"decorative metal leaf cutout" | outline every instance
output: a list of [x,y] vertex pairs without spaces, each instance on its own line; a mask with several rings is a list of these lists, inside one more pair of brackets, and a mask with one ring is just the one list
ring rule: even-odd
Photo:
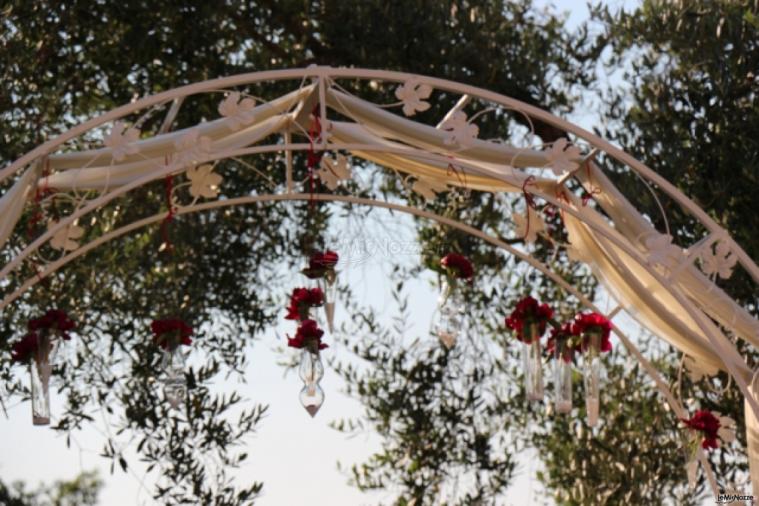
[[395,94],[398,99],[402,101],[403,105],[403,113],[407,116],[412,116],[417,112],[421,112],[429,109],[430,104],[423,100],[428,98],[432,91],[432,87],[426,84],[421,84],[417,78],[411,78],[395,90]]
[[335,158],[328,156],[324,156],[321,161],[319,170],[317,171],[317,175],[322,182],[332,191],[336,189],[340,181],[352,179],[352,171],[349,165],[347,157],[341,154],[337,154]]

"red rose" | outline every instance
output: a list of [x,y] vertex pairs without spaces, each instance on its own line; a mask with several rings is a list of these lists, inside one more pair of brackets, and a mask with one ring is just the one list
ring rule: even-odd
[[564,346],[562,350],[562,357],[565,362],[570,363],[573,361],[574,357],[575,348],[571,346],[570,340],[572,337],[572,323],[565,323],[559,328],[552,328],[550,336],[546,344],[546,351],[552,359],[555,357],[555,349],[558,341],[564,341]]
[[326,344],[321,342],[324,331],[320,329],[315,321],[310,319],[306,319],[301,322],[297,330],[296,335],[292,338],[288,337],[288,346],[296,348],[300,348],[309,347],[312,351],[324,349],[328,347]]
[[612,329],[612,323],[605,317],[597,313],[582,313],[575,316],[572,333],[575,335],[582,335],[583,339],[581,347],[583,352],[588,348],[590,339],[587,333],[600,332],[602,336],[601,348],[600,352],[607,352],[611,351],[612,347],[610,340],[610,333]]
[[539,328],[539,334],[536,338],[540,339],[545,332],[547,323],[553,316],[553,310],[546,304],[541,304],[532,297],[528,296],[518,302],[515,309],[505,321],[505,325],[510,329],[515,331],[517,335],[517,339],[526,343],[532,342],[524,334],[526,325],[537,323]]
[[338,253],[330,250],[323,252],[314,252],[309,259],[309,266],[302,271],[306,276],[312,279],[321,278],[333,271],[339,259]]
[[174,318],[155,320],[151,323],[151,329],[154,335],[154,342],[158,345],[167,350],[174,348],[180,345],[190,345],[192,341],[190,336],[193,334],[193,328],[180,319]]
[[310,308],[314,307],[318,307],[324,304],[324,295],[321,289],[317,288],[295,288],[291,294],[290,301],[285,319],[294,320],[302,320],[306,319]]
[[461,279],[466,279],[468,280],[472,278],[474,273],[473,267],[469,259],[462,255],[455,253],[449,253],[440,260],[440,265],[453,275],[455,277]]
[[701,432],[703,435],[702,448],[707,449],[712,448],[716,449],[719,445],[717,438],[719,429],[721,425],[718,418],[713,415],[709,410],[699,410],[689,419],[681,419],[688,428]]
[[30,332],[14,344],[11,353],[13,362],[26,362],[32,357],[37,350],[38,344],[38,336],[35,332]]
[[50,309],[43,316],[30,320],[27,325],[29,332],[34,332],[41,329],[56,331],[64,340],[70,340],[70,335],[66,332],[75,328],[75,324],[64,311],[56,309]]

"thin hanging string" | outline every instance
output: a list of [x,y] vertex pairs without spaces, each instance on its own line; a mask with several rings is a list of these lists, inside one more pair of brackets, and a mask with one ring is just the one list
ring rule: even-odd
[[[173,247],[169,235],[169,225],[173,220],[175,210],[172,202],[173,182],[173,174],[168,174],[165,178],[164,182],[165,196],[168,210],[167,214],[162,222],[161,229],[163,243],[165,246],[168,253],[173,254]],[[169,156],[165,155],[165,165],[169,166]]]
[[[450,178],[451,174],[455,175],[457,180],[463,188],[467,188],[466,174],[464,170],[455,166],[452,161],[448,163],[446,174]],[[449,155],[448,154],[448,158],[452,160],[456,160]]]
[[536,206],[533,195],[527,190],[527,186],[534,183],[535,177],[531,175],[524,180],[522,187],[522,191],[525,198],[526,206],[526,224],[525,231],[523,239],[524,241],[528,237],[530,228],[530,209],[536,209]]

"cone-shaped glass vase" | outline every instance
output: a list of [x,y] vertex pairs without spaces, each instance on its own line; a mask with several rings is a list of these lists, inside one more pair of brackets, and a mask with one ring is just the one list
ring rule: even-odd
[[324,295],[324,307],[325,317],[327,321],[327,326],[330,333],[333,333],[334,325],[335,306],[336,302],[337,285],[336,281],[337,273],[332,270],[319,279],[319,285]]
[[165,374],[163,391],[166,399],[170,406],[176,410],[185,398],[187,389],[185,375],[184,371],[186,358],[179,345],[162,350],[162,368]]
[[602,335],[601,332],[587,332],[588,344],[584,356],[583,372],[587,417],[587,422],[589,426],[594,427],[597,423],[599,418],[600,400],[600,389],[601,363],[600,352]]
[[523,335],[526,342],[522,347],[522,354],[524,378],[526,391],[526,395],[529,401],[536,402],[542,401],[544,396],[544,389],[542,369],[542,363],[539,324],[535,323],[527,323],[523,331]]
[[32,401],[33,425],[49,425],[50,421],[50,407],[49,384],[52,369],[51,360],[54,349],[54,344],[46,330],[40,330],[37,335],[37,347],[30,364]]
[[571,354],[567,352],[568,342],[565,340],[557,340],[554,353],[554,378],[555,412],[562,414],[570,413],[572,408],[572,371]]
[[433,316],[432,331],[440,340],[446,348],[450,349],[455,346],[462,328],[463,303],[457,295],[454,286],[445,280],[442,285],[437,307]]

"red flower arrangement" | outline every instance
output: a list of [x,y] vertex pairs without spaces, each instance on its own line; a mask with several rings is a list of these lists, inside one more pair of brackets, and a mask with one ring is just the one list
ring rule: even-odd
[[75,324],[64,311],[56,309],[50,309],[43,316],[36,318],[30,320],[27,325],[29,332],[19,341],[13,344],[11,353],[13,362],[24,362],[28,360],[37,352],[40,334],[42,332],[53,332],[65,340],[70,340],[71,336],[67,332],[75,328]]
[[516,332],[517,339],[527,344],[531,343],[533,337],[526,335],[525,329],[533,324],[538,324],[538,334],[535,338],[540,339],[545,332],[547,323],[553,316],[553,310],[545,303],[541,304],[532,297],[528,296],[518,302],[514,310],[509,317],[505,318],[505,325],[510,329]]
[[151,324],[151,329],[154,335],[154,342],[166,350],[174,349],[180,345],[190,345],[192,341],[190,336],[193,334],[193,328],[182,320],[177,318],[164,319],[154,320]]
[[440,264],[446,271],[449,276],[460,279],[470,280],[474,274],[474,270],[471,261],[466,257],[457,253],[449,253],[440,260]]
[[719,447],[718,436],[718,432],[721,425],[719,419],[708,410],[699,410],[689,419],[680,419],[688,428],[703,433],[703,439],[701,445],[703,449],[715,449]]
[[571,323],[565,323],[559,327],[553,327],[549,338],[546,344],[546,351],[551,358],[555,358],[555,351],[558,342],[564,342],[561,353],[562,359],[567,363],[571,363],[574,359],[574,354],[576,350],[576,344],[573,343],[573,339],[574,335]]
[[294,337],[292,338],[288,337],[288,346],[300,349],[308,347],[313,352],[327,348],[327,344],[321,342],[324,331],[320,329],[315,321],[310,319],[304,319],[300,324]]
[[324,294],[322,290],[318,288],[295,288],[291,294],[290,301],[285,319],[292,320],[296,320],[300,321],[308,318],[310,308],[324,305]]
[[328,276],[334,276],[334,270],[339,258],[338,254],[330,250],[322,252],[316,252],[312,254],[309,260],[309,266],[301,271],[310,279],[316,279]]
[[590,343],[590,334],[597,332],[601,334],[600,352],[610,352],[612,348],[610,340],[610,334],[612,327],[611,322],[601,314],[595,313],[581,313],[577,315],[572,323],[572,334],[583,336],[581,347],[582,351],[586,351]]

